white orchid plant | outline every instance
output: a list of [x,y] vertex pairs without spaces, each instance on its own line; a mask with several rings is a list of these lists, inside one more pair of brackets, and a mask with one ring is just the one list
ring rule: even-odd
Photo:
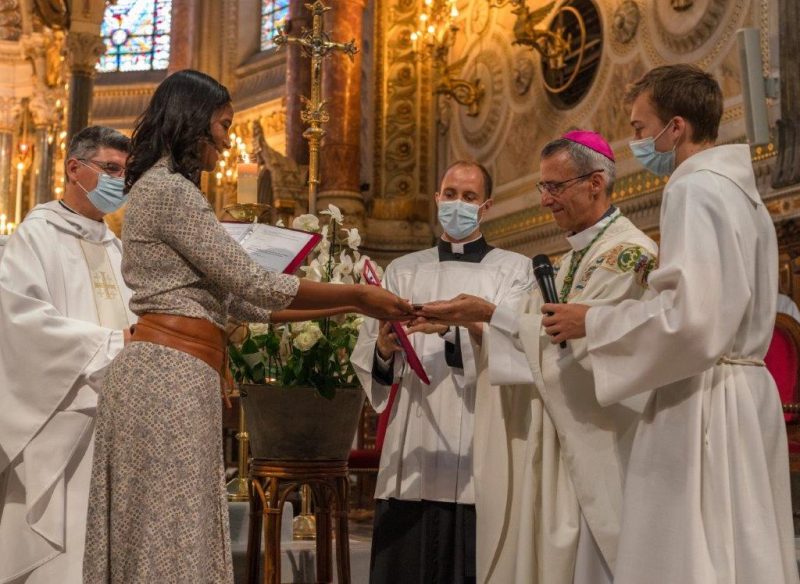
[[[251,324],[241,327],[231,337],[229,348],[231,371],[237,383],[274,383],[284,386],[314,386],[323,397],[333,398],[337,387],[353,385],[357,378],[349,360],[364,318],[354,313],[304,322],[280,324]],[[330,217],[326,224],[312,214],[300,215],[292,221],[292,228],[321,234],[322,238],[307,265],[300,268],[308,280],[338,284],[361,284],[364,264],[370,258],[358,252],[361,238],[357,228],[347,228],[341,210],[332,204],[318,215]],[[379,275],[382,270],[376,265]]]

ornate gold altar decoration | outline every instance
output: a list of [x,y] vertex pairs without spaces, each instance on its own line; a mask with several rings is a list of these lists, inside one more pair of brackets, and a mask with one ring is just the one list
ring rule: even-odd
[[[580,13],[574,6],[564,5],[558,8],[549,27],[540,26],[557,3],[554,1],[534,10],[529,9],[525,0],[489,0],[490,7],[499,8],[509,4],[513,6],[512,11],[517,17],[513,26],[514,44],[527,46],[539,53],[549,70],[556,72],[555,78],[548,80],[545,75],[544,84],[549,92],[555,94],[561,93],[571,86],[580,71],[587,42],[587,29]],[[568,19],[575,20],[579,32],[578,38],[574,38],[573,34],[567,31],[565,23]],[[578,59],[570,74],[558,76],[558,72],[567,71],[567,60],[573,57]]]
[[323,14],[330,9],[321,0],[317,0],[312,4],[305,4],[306,8],[312,12],[312,30],[304,29],[299,37],[289,36],[284,29],[272,39],[278,48],[290,43],[299,45],[306,56],[311,58],[311,99],[302,97],[305,107],[302,113],[302,120],[310,126],[302,133],[309,143],[308,213],[316,214],[317,191],[320,183],[319,168],[319,149],[321,141],[325,134],[322,126],[330,120],[322,96],[322,61],[331,51],[341,51],[353,60],[357,50],[354,39],[346,43],[332,42],[329,35],[323,28]]
[[434,70],[435,86],[434,93],[451,97],[458,103],[467,107],[467,115],[475,117],[480,113],[480,105],[485,93],[485,88],[480,80],[470,81],[454,77],[454,72],[463,65],[464,59],[450,65],[447,63],[450,50],[460,29],[457,23],[459,13],[456,4],[457,0],[424,0],[422,10],[419,15],[418,28],[410,36],[415,53],[422,58],[431,58]]

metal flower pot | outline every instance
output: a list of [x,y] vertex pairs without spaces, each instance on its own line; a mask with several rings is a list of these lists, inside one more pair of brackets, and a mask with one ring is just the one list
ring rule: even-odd
[[285,387],[269,384],[241,384],[240,388],[252,458],[275,460],[347,460],[358,426],[365,395],[360,387],[337,388],[335,397],[331,400],[321,397],[313,387]]

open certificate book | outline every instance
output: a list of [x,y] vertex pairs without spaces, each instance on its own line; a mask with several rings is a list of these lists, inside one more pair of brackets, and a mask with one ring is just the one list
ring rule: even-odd
[[283,227],[279,227],[261,223],[241,223],[223,222],[222,225],[233,239],[238,242],[254,261],[270,272],[290,274],[294,273],[321,239],[322,235]]

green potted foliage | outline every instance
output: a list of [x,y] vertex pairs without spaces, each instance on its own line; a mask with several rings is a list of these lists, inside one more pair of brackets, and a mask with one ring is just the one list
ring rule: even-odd
[[[240,388],[253,457],[274,460],[345,460],[351,447],[364,399],[350,360],[363,318],[353,313],[303,322],[243,325],[232,334],[229,349],[231,371]],[[345,228],[341,211],[331,204],[322,214],[331,218],[324,226],[315,215],[301,215],[293,221],[292,227],[321,233],[322,239],[308,265],[301,268],[310,280],[347,284],[360,283],[364,262],[370,258],[357,252],[361,241],[357,228]]]

